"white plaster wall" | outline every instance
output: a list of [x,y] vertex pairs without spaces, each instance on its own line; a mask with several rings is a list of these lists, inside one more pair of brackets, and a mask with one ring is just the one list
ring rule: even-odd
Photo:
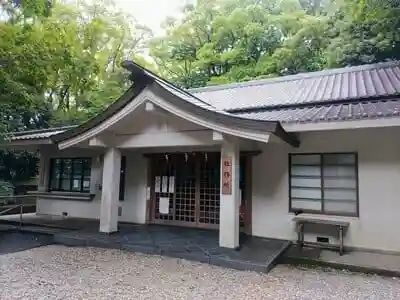
[[147,159],[142,154],[133,152],[131,153],[127,153],[125,187],[125,196],[124,201],[120,202],[120,206],[122,207],[122,214],[119,219],[120,221],[144,224],[146,221],[146,205],[147,197],[146,192],[148,175],[147,174]]
[[61,200],[43,199],[39,199],[37,203],[37,214],[46,215],[61,216],[65,212],[71,217],[91,219],[99,219],[100,211],[100,199],[101,198],[97,197],[90,202],[74,201]]
[[45,159],[47,162],[45,165],[46,168],[45,190],[48,186],[48,176],[50,165],[50,158],[63,157],[92,157],[91,180],[91,193],[96,194],[93,200],[88,202],[64,200],[43,199],[39,198],[37,202],[37,214],[48,215],[53,215],[60,216],[66,213],[71,217],[94,219],[99,219],[100,211],[101,192],[96,187],[96,185],[101,184],[101,178],[102,170],[101,163],[99,160],[99,156],[101,152],[91,149],[81,149],[75,148],[62,151],[57,150],[54,146],[49,146],[41,151],[41,159]]
[[[398,232],[400,225],[400,142],[398,138],[400,129],[396,128],[376,128],[374,129],[365,129],[302,133],[300,137],[302,145],[298,150],[282,145],[264,145],[263,153],[253,159],[253,184],[252,229],[254,235],[273,238],[295,240],[296,234],[292,220],[294,215],[288,212],[289,208],[288,183],[288,152],[357,152],[359,167],[359,218],[315,215],[306,215],[319,218],[329,218],[350,221],[351,225],[345,237],[345,245],[363,248],[400,251],[400,240]],[[336,239],[320,232],[316,234],[308,233],[305,238],[309,241],[316,242],[316,236],[329,236],[332,243],[337,243]]]
[[194,131],[204,129],[205,128],[185,120],[170,113],[158,107],[155,108],[155,112],[146,112],[143,104],[129,116],[121,120],[108,130],[118,134],[142,134],[149,133],[153,134],[157,133],[176,132]]
[[[50,199],[38,199],[37,206],[37,214],[61,216],[65,212],[71,217],[94,219],[99,219],[100,214],[101,192],[98,187],[102,182],[102,163],[99,159],[100,152],[94,150],[84,149],[77,149],[60,152],[52,148],[51,151],[47,151],[47,158],[64,156],[65,157],[92,157],[91,182],[91,192],[96,195],[93,200],[89,202]],[[127,157],[126,165],[125,190],[125,200],[118,203],[122,208],[122,214],[119,218],[120,221],[135,223],[145,223],[146,215],[146,197],[147,175],[147,159],[140,153],[127,151],[121,154]]]

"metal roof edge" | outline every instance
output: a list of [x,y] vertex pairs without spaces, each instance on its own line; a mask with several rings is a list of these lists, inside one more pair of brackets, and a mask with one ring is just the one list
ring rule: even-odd
[[353,104],[365,102],[382,101],[396,101],[400,99],[400,92],[398,96],[394,95],[386,95],[373,97],[355,98],[348,98],[336,100],[328,101],[310,102],[306,103],[292,104],[281,105],[269,106],[265,105],[242,108],[232,109],[228,109],[225,111],[232,114],[243,113],[247,113],[267,111],[271,111],[287,109],[294,109],[312,107],[328,106],[332,105],[347,104]]
[[51,132],[57,131],[68,130],[76,127],[79,125],[71,125],[69,126],[51,127],[49,128],[37,129],[22,131],[17,131],[5,133],[6,136],[10,136],[13,137],[13,136],[17,137],[30,134],[50,133]]

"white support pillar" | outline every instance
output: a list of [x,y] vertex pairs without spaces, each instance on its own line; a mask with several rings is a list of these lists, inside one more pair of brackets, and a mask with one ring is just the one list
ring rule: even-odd
[[223,141],[221,152],[221,179],[220,212],[219,244],[222,247],[235,249],[239,247],[239,214],[240,204],[239,173],[240,153],[237,143],[226,140]]
[[120,176],[121,158],[121,154],[119,149],[113,148],[108,148],[104,156],[103,168],[102,189],[101,203],[100,226],[100,232],[106,233],[110,233],[118,231],[118,214],[119,192]]

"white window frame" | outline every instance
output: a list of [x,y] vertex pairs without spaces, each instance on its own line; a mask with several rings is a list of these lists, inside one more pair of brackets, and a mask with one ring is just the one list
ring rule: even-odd
[[[358,157],[357,153],[353,152],[337,152],[333,153],[289,153],[289,212],[294,213],[307,213],[325,215],[345,216],[354,217],[359,217],[359,187],[358,164]],[[327,201],[324,195],[328,190],[332,190],[334,188],[325,188],[324,183],[328,178],[324,174],[324,166],[330,166],[324,163],[324,157],[328,155],[354,155],[354,159],[355,187],[347,188],[337,188],[338,191],[347,191],[345,190],[355,191],[356,195],[355,206],[356,204],[356,210],[351,212],[337,211],[325,211],[325,201]],[[315,178],[320,180],[321,199],[320,200],[321,205],[321,209],[310,209],[292,208],[292,200],[296,197],[292,197],[292,178],[301,178],[301,175],[292,175],[292,167],[298,165],[292,162],[294,156],[308,156],[312,155],[315,156],[319,156],[319,163],[314,164],[310,164],[310,166],[319,166],[320,170],[320,176],[316,175]],[[338,179],[345,178],[341,176],[337,176]],[[352,166],[352,164],[346,164],[346,166]],[[342,164],[337,164],[338,167]],[[306,197],[304,201],[307,201]],[[308,164],[303,165],[307,166]],[[308,200],[312,200],[311,198]],[[306,188],[305,186],[302,187]]]

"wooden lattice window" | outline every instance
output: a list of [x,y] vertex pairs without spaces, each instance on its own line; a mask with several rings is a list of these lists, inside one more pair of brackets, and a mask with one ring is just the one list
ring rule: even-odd
[[196,222],[196,161],[194,156],[185,155],[181,155],[176,158],[176,172],[175,205],[175,221],[191,222],[190,223]]
[[220,216],[220,155],[209,155],[205,159],[201,160],[200,177],[200,199],[199,208],[200,212],[199,221],[200,223],[209,224],[219,224]]

